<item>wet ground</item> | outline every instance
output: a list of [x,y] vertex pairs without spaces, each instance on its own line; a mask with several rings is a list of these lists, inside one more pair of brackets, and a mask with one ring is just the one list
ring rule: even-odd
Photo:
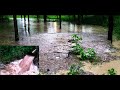
[[[36,20],[30,19],[30,26],[27,25],[29,25],[26,19],[25,23],[24,20],[18,19],[19,37],[20,40],[17,42],[14,41],[14,34],[12,33],[10,33],[3,31],[8,34],[0,34],[1,35],[0,37],[1,41],[0,44],[3,45],[8,45],[6,44],[13,45],[30,45],[39,46],[39,58],[40,72],[44,73],[42,74],[47,74],[52,75],[50,74],[55,74],[60,70],[68,70],[70,66],[74,63],[79,63],[79,61],[76,57],[76,56],[69,55],[69,51],[71,48],[72,44],[69,42],[67,42],[71,39],[71,35],[75,33],[83,38],[82,42],[82,46],[85,48],[94,48],[97,54],[97,56],[99,56],[101,61],[104,62],[114,60],[118,60],[120,57],[120,56],[115,55],[111,55],[110,51],[111,52],[119,52],[119,50],[113,47],[107,39],[107,28],[104,28],[100,26],[88,25],[77,25],[70,23],[66,22],[62,22],[62,29],[59,29],[59,22],[52,22],[42,23],[44,22],[37,23]],[[9,38],[9,34],[10,36],[12,38]],[[12,27],[11,32],[13,29]],[[3,38],[4,37],[6,38]]]

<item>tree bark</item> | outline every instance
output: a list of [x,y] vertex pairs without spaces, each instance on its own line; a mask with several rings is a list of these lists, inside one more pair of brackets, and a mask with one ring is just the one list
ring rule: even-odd
[[21,16],[21,21],[22,19],[22,14]]
[[30,25],[29,18],[29,14],[28,17],[28,32],[30,36]]
[[61,29],[61,15],[59,15],[59,21],[60,25],[59,29]]
[[76,22],[76,18],[74,14],[73,16],[74,20],[74,22]]
[[39,24],[39,15],[37,15],[37,21]]
[[29,19],[29,14],[28,17],[28,26],[30,24]]
[[24,21],[26,21],[26,15],[24,15]]
[[44,22],[47,22],[47,15],[44,15]]
[[13,15],[14,23],[15,36],[15,41],[18,41],[19,39],[18,31],[17,20],[16,15]]
[[83,15],[81,15],[81,24],[83,24]]
[[80,15],[78,15],[77,22],[78,25],[80,25]]
[[111,15],[109,15],[108,20],[109,21],[108,26],[109,27],[108,34],[108,40],[110,40],[112,44],[112,39],[113,27],[113,16]]

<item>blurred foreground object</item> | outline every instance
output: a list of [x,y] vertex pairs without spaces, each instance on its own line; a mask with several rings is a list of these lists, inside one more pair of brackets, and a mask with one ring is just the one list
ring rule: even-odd
[[38,75],[39,74],[39,70],[38,67],[33,64],[33,59],[34,61],[35,56],[26,55],[23,59],[17,60],[13,62],[11,62],[11,63],[6,65],[5,68],[0,70],[0,75]]

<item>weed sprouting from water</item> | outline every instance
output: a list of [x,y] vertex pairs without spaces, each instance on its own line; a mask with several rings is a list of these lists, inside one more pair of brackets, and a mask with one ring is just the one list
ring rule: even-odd
[[113,68],[112,68],[108,70],[108,75],[117,75],[117,71]]
[[80,75],[85,72],[79,67],[81,66],[77,65],[73,64],[73,66],[72,64],[69,70],[68,75]]
[[96,53],[94,49],[92,48],[88,48],[86,51],[79,43],[79,41],[83,39],[75,34],[72,35],[73,41],[74,44],[75,42],[75,45],[71,47],[74,49],[72,50],[73,54],[78,55],[76,56],[82,60],[90,60],[88,61],[93,62],[96,58]]

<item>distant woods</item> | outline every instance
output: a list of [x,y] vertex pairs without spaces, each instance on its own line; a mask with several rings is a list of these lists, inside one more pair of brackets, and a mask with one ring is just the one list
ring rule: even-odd
[[[79,25],[80,24],[87,24],[100,25],[105,26],[106,25],[107,27],[108,20],[108,16],[104,15],[17,15],[16,19],[17,18],[21,18],[22,20],[22,17],[25,22],[26,20],[26,18],[36,18],[37,22],[44,21],[44,22],[53,21],[59,21],[57,22],[63,21],[72,22],[73,24],[73,22]],[[0,15],[0,22],[10,21],[9,20],[11,17],[12,19],[12,15]]]
[[[13,19],[14,23],[15,39],[15,41],[19,40],[18,36],[19,38],[19,36],[17,32],[18,32],[17,27],[17,18],[22,18],[20,19],[25,21],[28,20],[29,25],[30,23],[30,18],[35,18],[38,23],[40,22],[44,22],[45,23],[51,21],[55,21],[59,23],[59,29],[63,29],[62,28],[61,22],[64,21],[72,23],[79,25],[97,25],[102,26],[108,28],[108,40],[113,40],[111,39],[117,38],[115,39],[120,39],[120,24],[119,26],[120,22],[120,16],[116,16],[102,15],[84,15],[78,14],[80,15],[17,15],[15,16],[14,14],[14,17],[10,15],[0,15],[0,22],[9,22],[10,20],[10,18],[15,18]],[[112,37],[113,35],[113,38]]]

